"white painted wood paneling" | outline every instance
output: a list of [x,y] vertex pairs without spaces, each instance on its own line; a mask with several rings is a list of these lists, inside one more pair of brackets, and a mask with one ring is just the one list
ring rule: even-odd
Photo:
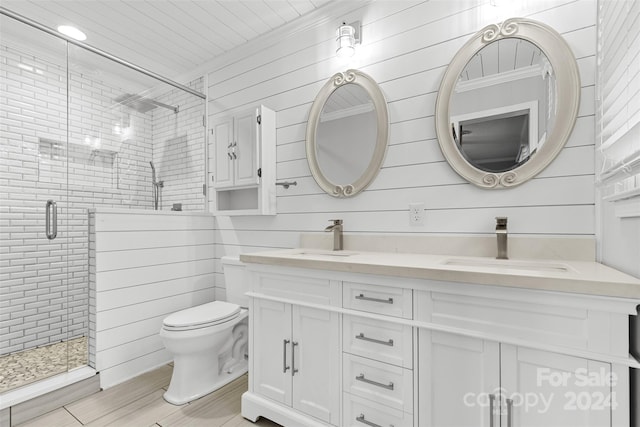
[[[597,91],[599,98],[596,119],[597,126],[596,137],[598,149],[596,155],[598,191],[597,200],[599,249],[598,258],[603,263],[640,278],[640,217],[637,213],[640,206],[640,111],[640,2],[628,1],[599,0],[598,74]],[[628,217],[619,217],[621,209],[629,209]]]
[[[261,103],[277,111],[277,181],[296,180],[299,185],[277,189],[277,216],[269,218],[247,217],[217,217],[216,258],[228,254],[298,246],[300,232],[322,231],[332,217],[345,219],[345,233],[417,233],[488,234],[494,232],[495,216],[508,215],[510,234],[525,234],[594,236],[594,103],[596,16],[595,0],[544,0],[532,2],[510,2],[508,12],[480,0],[456,1],[374,2],[358,4],[340,20],[347,22],[362,20],[363,45],[352,59],[346,61],[335,57],[335,31],[339,22],[326,21],[284,38],[277,43],[241,60],[242,50],[212,63],[208,77],[209,117],[213,120],[236,110]],[[577,59],[582,83],[580,112],[571,138],[557,159],[537,177],[516,188],[492,191],[476,188],[459,177],[444,160],[436,139],[434,119],[435,100],[442,76],[455,53],[473,33],[488,24],[504,20],[503,13],[539,20],[551,26],[563,35]],[[335,199],[321,192],[311,176],[305,154],[305,136],[308,113],[317,91],[331,75],[349,68],[358,68],[369,74],[379,83],[388,102],[390,117],[389,146],[383,167],[374,182],[362,193],[350,199]],[[412,202],[425,202],[425,225],[409,226],[408,204]],[[218,262],[216,266],[217,296],[223,296],[224,277]]]
[[92,291],[92,311],[95,315],[95,367],[101,374],[101,387],[106,388],[170,361],[170,356],[165,350],[159,335],[163,319],[173,312],[214,300],[215,267],[214,218],[208,214],[125,211],[92,212],[95,218],[90,224],[92,239],[91,249]]
[[97,0],[89,2],[81,0],[3,0],[4,7],[35,20],[51,28],[55,28],[59,25],[71,23],[87,34],[87,43],[140,66],[170,77],[190,72],[210,59],[271,31],[306,14],[312,13],[329,0],[316,0],[273,1],[269,0],[229,1],[218,1],[166,0],[159,2]]

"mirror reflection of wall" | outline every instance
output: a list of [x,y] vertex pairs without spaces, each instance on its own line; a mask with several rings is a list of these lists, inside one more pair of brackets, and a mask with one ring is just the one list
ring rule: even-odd
[[547,58],[538,46],[526,40],[517,38],[506,38],[490,43],[475,54],[461,73],[451,100],[450,114],[453,136],[464,157],[477,168],[489,172],[504,172],[515,168],[530,159],[544,143],[554,124],[556,111],[556,85],[554,73]]
[[532,112],[537,111],[537,103],[530,103],[534,107],[521,110],[514,109],[508,112],[492,115],[488,112],[478,112],[483,114],[477,118],[460,119],[452,118],[456,132],[456,142],[465,158],[472,161],[476,165],[483,170],[493,172],[502,172],[512,169],[515,165],[519,165],[527,161],[536,149],[535,145],[537,138],[537,129],[530,127]]
[[336,184],[345,185],[353,183],[364,174],[372,160],[376,146],[377,132],[377,118],[371,98],[361,86],[353,84],[345,84],[334,91],[327,100],[322,110],[319,123],[316,132],[316,154],[321,172],[327,179]]

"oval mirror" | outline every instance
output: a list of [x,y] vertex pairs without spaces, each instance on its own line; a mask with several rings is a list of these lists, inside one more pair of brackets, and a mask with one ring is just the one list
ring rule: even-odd
[[349,197],[358,193],[368,186],[378,173],[385,156],[388,139],[388,113],[385,99],[379,87],[371,77],[357,70],[348,70],[343,73],[337,73],[322,87],[311,108],[306,133],[306,154],[312,175],[322,190],[335,197]]
[[513,18],[499,25],[487,26],[466,43],[453,59],[445,73],[436,103],[436,127],[439,144],[446,159],[456,172],[473,184],[485,188],[501,188],[514,186],[522,183],[539,173],[555,158],[565,144],[573,128],[579,107],[580,84],[577,66],[570,49],[559,34],[546,25],[527,19]]

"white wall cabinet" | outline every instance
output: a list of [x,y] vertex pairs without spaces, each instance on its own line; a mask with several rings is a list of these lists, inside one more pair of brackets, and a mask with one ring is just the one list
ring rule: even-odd
[[210,133],[209,183],[211,207],[214,213],[230,215],[275,214],[275,113],[263,105],[234,115],[212,121]]
[[242,415],[254,421],[262,416],[284,425],[319,426],[409,426],[432,427],[448,426],[515,427],[626,427],[630,424],[629,381],[629,353],[628,314],[636,311],[634,301],[585,295],[380,276],[249,263],[252,274],[252,306],[249,391],[243,395]]

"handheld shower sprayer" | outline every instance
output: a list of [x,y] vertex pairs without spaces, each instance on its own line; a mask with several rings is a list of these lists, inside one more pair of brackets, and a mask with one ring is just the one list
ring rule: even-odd
[[149,162],[152,170],[152,183],[155,184],[156,182],[156,172],[153,161],[151,161]]
[[160,194],[160,190],[163,186],[163,181],[156,181],[156,172],[155,167],[153,161],[149,161],[152,171],[152,187],[153,205],[155,210],[159,210],[158,209]]

